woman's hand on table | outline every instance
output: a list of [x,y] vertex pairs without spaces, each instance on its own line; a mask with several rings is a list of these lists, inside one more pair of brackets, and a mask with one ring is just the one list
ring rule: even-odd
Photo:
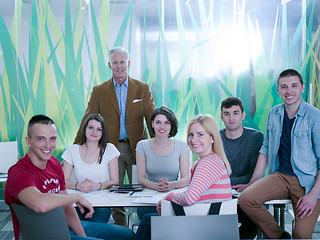
[[162,192],[166,192],[170,191],[170,184],[167,178],[163,178],[161,179],[160,179],[158,184],[157,191]]
[[[95,190],[94,188],[94,184],[96,184],[92,181],[93,180],[85,179],[86,180],[80,183],[79,182],[79,186],[78,189],[82,192],[93,192],[91,191]],[[99,183],[98,184],[99,186]]]
[[95,182],[91,180],[87,180],[91,183],[92,189],[92,191],[97,191],[102,189],[102,183],[98,182]]

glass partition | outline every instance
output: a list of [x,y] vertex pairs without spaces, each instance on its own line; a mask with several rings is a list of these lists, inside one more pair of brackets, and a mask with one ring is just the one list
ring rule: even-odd
[[187,121],[197,113],[208,113],[213,115],[222,128],[223,124],[220,120],[220,102],[227,96],[237,96],[242,99],[247,113],[244,125],[265,131],[267,115],[271,107],[282,102],[276,91],[276,78],[284,68],[294,68],[301,72],[304,78],[306,90],[303,96],[304,100],[316,106],[320,104],[318,91],[319,57],[319,1],[313,0],[227,0],[171,0],[96,0],[9,0],[0,2],[0,110],[1,114],[0,137],[1,141],[18,140],[20,147],[20,155],[24,154],[27,148],[24,142],[27,121],[35,114],[47,114],[57,123],[59,139],[55,155],[59,156],[68,145],[72,144],[87,104],[92,87],[103,82],[112,77],[111,71],[107,66],[107,51],[114,46],[122,46],[128,49],[130,53],[131,65],[129,70],[130,76],[148,83],[151,87],[156,106],[166,105],[173,109],[179,119],[179,129],[178,138],[185,139],[185,130]]

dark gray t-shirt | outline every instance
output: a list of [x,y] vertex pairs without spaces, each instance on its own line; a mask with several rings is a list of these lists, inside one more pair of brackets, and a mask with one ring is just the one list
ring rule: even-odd
[[226,156],[230,163],[232,171],[232,173],[230,177],[231,181],[231,185],[242,184],[247,184],[250,180],[254,171],[259,154],[259,151],[262,145],[263,141],[263,133],[257,130],[250,128],[244,127],[243,134],[239,138],[235,139],[230,139],[226,137],[225,133],[225,129],[221,129],[220,133],[223,143]]
[[174,139],[174,150],[169,155],[165,156],[159,156],[153,153],[150,143],[150,139],[149,139],[139,141],[136,147],[136,151],[145,156],[146,160],[146,176],[148,180],[155,182],[159,182],[159,179],[163,178],[167,178],[169,181],[173,181],[178,180],[180,167],[180,159],[181,155],[185,153],[188,149],[186,142]]

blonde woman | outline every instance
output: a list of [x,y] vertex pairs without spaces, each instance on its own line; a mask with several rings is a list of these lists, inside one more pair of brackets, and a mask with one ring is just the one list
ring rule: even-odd
[[[191,150],[198,155],[198,160],[194,162],[191,171],[191,179],[187,190],[179,194],[171,193],[168,194],[165,199],[184,206],[192,205],[196,203],[206,203],[226,201],[232,199],[232,195],[230,179],[229,177],[231,173],[231,168],[225,154],[222,142],[216,122],[211,115],[197,115],[188,123],[188,133],[187,142]],[[161,211],[160,203],[157,210]]]
[[[194,162],[191,171],[191,178],[187,190],[181,193],[169,193],[165,198],[166,200],[171,201],[184,206],[192,205],[196,203],[207,203],[227,201],[232,199],[231,183],[229,177],[231,173],[230,165],[225,155],[218,127],[214,118],[210,115],[197,115],[188,123],[188,133],[187,142],[191,150],[198,155],[198,160]],[[146,240],[151,239],[151,216],[157,215],[153,213],[144,215],[141,221],[136,236],[135,240]],[[161,201],[158,202],[157,209],[161,216]]]

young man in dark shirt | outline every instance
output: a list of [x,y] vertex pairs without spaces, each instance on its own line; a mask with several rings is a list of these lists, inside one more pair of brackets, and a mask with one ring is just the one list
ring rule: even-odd
[[[263,140],[263,134],[259,131],[249,128],[243,127],[242,122],[246,116],[241,99],[237,97],[228,97],[221,102],[221,118],[225,125],[225,128],[220,130],[220,134],[223,142],[225,152],[231,166],[232,172],[230,178],[233,189],[238,190],[236,185],[241,184],[247,184],[251,178],[256,165],[259,153]],[[242,222],[239,231],[241,239],[253,239],[257,233],[257,227],[243,212],[239,207],[238,209],[239,222]]]

